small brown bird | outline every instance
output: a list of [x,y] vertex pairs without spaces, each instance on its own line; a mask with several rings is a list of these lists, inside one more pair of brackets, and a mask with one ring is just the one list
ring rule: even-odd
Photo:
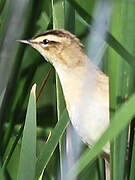
[[[74,128],[85,143],[91,145],[99,138],[109,125],[109,84],[108,77],[96,67],[94,66],[85,54],[83,50],[83,47],[79,40],[76,36],[65,30],[49,30],[42,34],[38,35],[32,39],[26,40],[20,40],[20,42],[25,43],[30,45],[41,53],[45,59],[51,63],[55,68],[57,73],[58,73],[63,90],[64,95],[69,116]],[[109,143],[102,149],[107,153],[109,153]]]

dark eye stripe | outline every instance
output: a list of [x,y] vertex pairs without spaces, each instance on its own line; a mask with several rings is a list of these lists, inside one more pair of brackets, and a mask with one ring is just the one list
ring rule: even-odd
[[48,39],[44,39],[41,43],[45,44],[43,45],[52,44],[56,44],[60,42],[55,41],[49,41]]
[[54,43],[55,44],[60,42],[54,41],[50,41],[50,43]]

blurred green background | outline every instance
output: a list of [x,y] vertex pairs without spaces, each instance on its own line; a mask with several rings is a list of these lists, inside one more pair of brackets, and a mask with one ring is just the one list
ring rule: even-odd
[[[51,67],[38,52],[26,45],[20,43],[15,40],[27,39],[47,30],[47,29],[58,28],[66,29],[75,34],[81,41],[84,45],[85,52],[92,60],[96,64],[94,55],[99,53],[100,67],[110,78],[110,116],[113,122],[114,118],[114,126],[112,130],[110,128],[111,135],[101,139],[104,141],[111,140],[111,153],[110,162],[111,180],[122,180],[126,179],[135,180],[135,171],[134,173],[135,162],[134,119],[133,119],[135,112],[134,108],[135,72],[135,59],[134,55],[135,45],[135,38],[134,34],[135,30],[135,2],[128,0],[109,1],[105,0],[46,0],[42,1],[26,0],[0,0],[0,179],[3,180],[7,179],[12,180],[37,179],[44,179],[48,180],[59,179],[65,180],[68,170],[73,169],[67,165],[73,156],[72,166],[80,158],[75,155],[78,148],[78,156],[84,157],[85,161],[79,161],[76,172],[77,176],[69,179],[90,180],[106,180],[104,161],[98,154],[102,151],[100,148],[95,151],[95,155],[91,154],[91,159],[85,159],[85,153],[89,148],[82,143],[70,125],[67,131],[67,137],[72,140],[71,152],[66,155],[66,137],[65,130],[69,122],[68,116],[65,109],[65,105],[63,95],[58,77],[53,67],[51,73],[35,107],[35,99],[33,95],[29,100],[30,91],[33,84],[37,83],[37,88],[36,92],[38,93],[45,78]],[[26,122],[30,122],[29,119],[37,122],[37,126],[35,125],[30,126]],[[94,49],[96,44],[98,48],[93,51],[93,56],[89,48],[90,44]],[[36,138],[32,145],[26,141],[30,138]],[[23,159],[31,164],[26,168]],[[31,153],[33,153],[33,162],[29,158]],[[34,118],[28,115],[29,113],[36,114]],[[47,142],[48,136],[51,137]]]

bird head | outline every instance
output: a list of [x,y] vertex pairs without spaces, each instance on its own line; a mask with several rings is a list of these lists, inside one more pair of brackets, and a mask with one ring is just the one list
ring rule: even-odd
[[25,43],[30,45],[38,51],[39,51],[42,56],[48,61],[54,65],[54,66],[58,64],[61,65],[66,66],[71,68],[81,64],[82,62],[82,56],[84,55],[83,52],[82,45],[79,40],[76,36],[65,30],[49,30],[44,33],[38,35],[31,39],[25,40],[19,40],[20,42]]

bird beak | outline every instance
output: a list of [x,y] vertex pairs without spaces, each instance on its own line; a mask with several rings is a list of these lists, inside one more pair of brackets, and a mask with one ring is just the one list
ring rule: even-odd
[[32,40],[30,39],[26,40],[17,40],[15,41],[27,44],[31,44],[32,42]]

